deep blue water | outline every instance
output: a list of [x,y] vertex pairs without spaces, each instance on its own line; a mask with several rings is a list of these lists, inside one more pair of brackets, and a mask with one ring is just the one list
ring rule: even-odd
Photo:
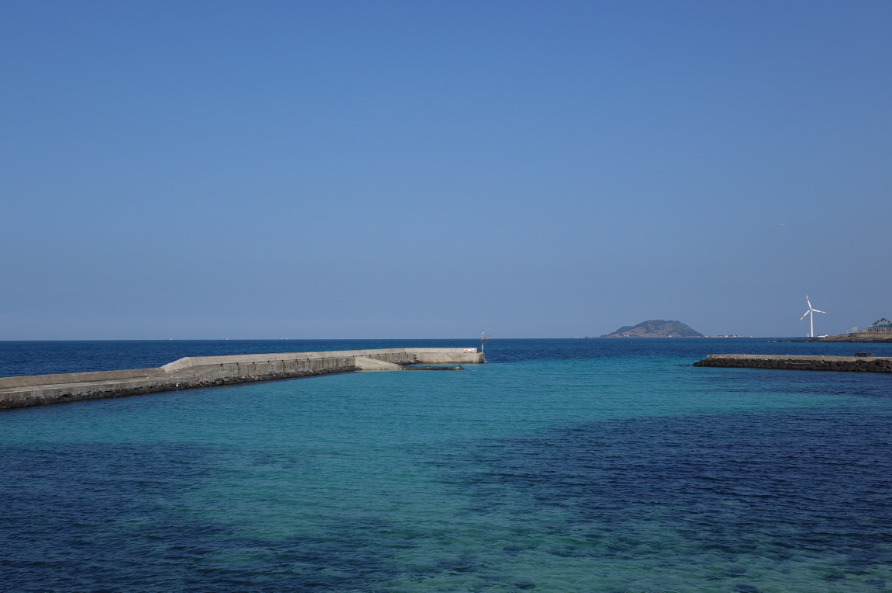
[[[223,340],[92,341],[0,341],[0,377],[13,376],[158,367],[183,357],[240,354],[319,351],[403,347],[479,347],[479,341],[460,339],[435,340]],[[861,344],[786,342],[775,339],[548,339],[528,340],[491,340],[487,358],[488,362],[515,362],[525,360],[583,359],[632,355],[657,355],[699,359],[710,353],[810,354],[851,356],[856,352],[870,351],[880,356],[892,356],[892,344]]]
[[[538,591],[669,592],[885,591],[892,583],[892,377],[872,374],[696,368],[689,365],[709,352],[848,354],[861,349],[892,356],[891,345],[780,343],[762,340],[666,340],[494,340],[487,345],[488,364],[453,373],[359,373],[78,403],[0,413],[0,591]],[[0,342],[0,376],[155,366],[189,355],[407,346],[477,345],[467,341],[286,341],[260,342]]]

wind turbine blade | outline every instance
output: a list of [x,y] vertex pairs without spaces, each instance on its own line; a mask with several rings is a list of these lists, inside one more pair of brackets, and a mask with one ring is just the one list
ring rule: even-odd
[[814,309],[812,310],[815,312],[822,313],[826,314],[826,312],[820,310]]
[[808,316],[811,311],[807,311],[800,319],[801,322],[806,316]]
[[809,309],[811,310],[812,308],[808,295],[806,293],[806,298],[808,305]]

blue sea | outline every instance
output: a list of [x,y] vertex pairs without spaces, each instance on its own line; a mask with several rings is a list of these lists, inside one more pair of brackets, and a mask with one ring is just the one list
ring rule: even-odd
[[[485,365],[467,365],[462,372],[354,373],[67,404],[0,412],[0,592],[515,592],[878,592],[892,589],[892,375],[691,367],[708,353],[851,354],[858,349],[892,356],[892,345],[788,343],[757,339],[491,340]],[[182,356],[408,346],[478,346],[472,341],[276,341],[54,342],[0,342],[0,376],[159,366]]]

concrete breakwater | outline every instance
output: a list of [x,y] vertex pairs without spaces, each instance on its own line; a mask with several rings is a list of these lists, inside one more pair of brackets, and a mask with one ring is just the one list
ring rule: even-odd
[[109,398],[221,385],[225,385],[358,371],[404,370],[413,364],[476,364],[485,362],[484,354],[473,349],[451,348],[394,348],[389,349],[217,356],[183,358],[157,368],[13,377],[0,378],[0,410],[93,399]]
[[706,359],[696,362],[692,366],[705,367],[747,368],[826,371],[871,372],[892,373],[892,357],[820,356],[780,355],[710,354]]

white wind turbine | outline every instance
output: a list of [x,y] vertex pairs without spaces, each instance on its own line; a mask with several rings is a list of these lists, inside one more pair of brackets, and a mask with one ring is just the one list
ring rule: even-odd
[[806,297],[809,309],[800,319],[801,322],[806,316],[810,316],[811,331],[809,337],[813,338],[814,334],[813,313],[816,312],[826,314],[826,312],[819,310],[813,308],[807,294]]

